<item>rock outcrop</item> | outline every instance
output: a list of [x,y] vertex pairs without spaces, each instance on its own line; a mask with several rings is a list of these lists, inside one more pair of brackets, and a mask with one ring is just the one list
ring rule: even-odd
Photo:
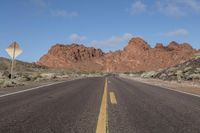
[[186,81],[191,80],[196,81],[200,81],[200,58],[196,59],[195,58],[190,60],[189,60],[181,64],[175,65],[177,66],[170,67],[166,69],[159,71],[153,75],[154,78],[158,78],[164,80],[176,80],[181,82],[182,81]]
[[137,50],[138,51],[139,50],[144,51],[145,50],[149,50],[150,48],[150,47],[146,41],[145,41],[141,38],[133,38],[129,41],[128,45],[124,48],[124,52],[125,51],[137,52],[132,50]]
[[165,48],[162,43],[157,43],[155,47],[156,48],[160,49],[164,49]]
[[116,72],[139,71],[147,71],[156,70],[173,66],[184,62],[192,58],[197,51],[191,47],[191,45],[186,43],[180,44],[176,42],[172,42],[167,46],[162,45],[164,44],[158,43],[155,48],[151,48],[149,44],[141,38],[137,37],[138,38],[132,38],[124,49],[120,51],[112,52],[108,53],[104,53],[99,49],[92,48],[88,48],[82,45],[73,44],[71,45],[63,45],[59,44],[55,45],[50,49],[48,53],[41,58],[37,64],[44,65],[50,67],[61,68],[65,68],[75,70],[85,71]]
[[84,66],[88,69],[89,69],[90,64],[92,68],[92,61],[93,59],[102,57],[105,54],[101,51],[103,50],[98,49],[85,47],[84,45],[73,44],[69,45],[55,44],[57,45],[52,46],[51,48],[48,52],[48,54],[44,55],[37,64],[55,68],[60,68],[75,69],[73,70],[80,69]]
[[193,49],[190,44],[187,43],[179,44],[177,42],[173,41],[166,47],[170,50],[174,50],[181,51],[188,50],[189,51],[193,50]]

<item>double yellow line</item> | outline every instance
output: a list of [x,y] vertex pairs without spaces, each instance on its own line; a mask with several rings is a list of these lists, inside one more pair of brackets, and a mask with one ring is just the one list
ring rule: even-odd
[[106,79],[104,89],[103,97],[102,100],[101,104],[100,111],[98,118],[97,126],[96,131],[96,133],[106,133],[110,132],[108,130],[108,121],[107,106],[107,95],[108,85],[108,81],[106,77]]

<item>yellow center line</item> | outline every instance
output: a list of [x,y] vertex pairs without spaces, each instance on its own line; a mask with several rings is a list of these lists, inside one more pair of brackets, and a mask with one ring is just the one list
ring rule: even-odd
[[108,84],[107,77],[105,81],[104,91],[101,104],[100,111],[98,118],[97,126],[96,131],[96,133],[108,133],[108,124],[107,109],[107,88]]
[[111,104],[117,104],[117,102],[116,97],[114,92],[110,92],[110,98]]

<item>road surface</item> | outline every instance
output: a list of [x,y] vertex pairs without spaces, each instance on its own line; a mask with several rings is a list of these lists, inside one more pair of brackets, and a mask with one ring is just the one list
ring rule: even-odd
[[37,89],[8,96],[0,97],[0,133],[102,133],[106,132],[113,133],[200,133],[200,98],[193,96],[149,85],[135,81],[116,77],[100,77],[96,78],[85,78],[44,87]]

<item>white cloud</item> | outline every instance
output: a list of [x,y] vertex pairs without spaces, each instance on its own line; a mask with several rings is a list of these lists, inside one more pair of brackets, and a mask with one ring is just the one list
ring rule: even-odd
[[86,40],[88,38],[85,36],[76,34],[75,32],[73,35],[72,33],[69,37],[70,40],[76,43],[80,43],[82,41]]
[[65,17],[70,18],[79,16],[78,12],[72,11],[71,12],[64,10],[52,10],[51,13],[52,16],[57,17]]
[[196,0],[163,0],[158,2],[157,3],[157,7],[161,13],[165,13],[163,14],[171,16],[179,17],[191,14],[192,13],[198,13],[199,15],[200,11],[200,1]]
[[179,5],[175,3],[170,3],[172,2],[169,3],[157,2],[156,5],[157,10],[161,13],[168,16],[178,17],[186,15],[185,14],[185,13]]
[[178,29],[173,31],[172,31],[161,34],[162,36],[167,37],[171,37],[184,36],[188,36],[189,34],[189,32],[185,29]]
[[139,1],[134,2],[130,8],[127,10],[129,11],[131,15],[136,15],[142,13],[154,14],[159,13],[167,16],[176,17],[180,17],[196,13],[196,14],[200,14],[200,0],[158,0],[153,3],[149,4],[147,4],[139,0]]
[[55,17],[62,17],[69,18],[78,17],[79,15],[79,13],[75,11],[69,11],[62,9],[60,9],[52,10],[49,5],[51,4],[47,3],[51,1],[46,2],[48,1],[46,0],[30,0],[27,2],[30,2],[30,4],[38,7],[43,9],[43,7],[46,11],[47,12],[52,16]]
[[111,38],[101,41],[94,40],[89,44],[96,47],[102,47],[106,46],[109,47],[113,47],[123,42],[126,42],[130,40],[133,36],[133,35],[129,33],[125,33],[124,35],[120,36],[112,36]]
[[198,0],[178,0],[179,2],[185,4],[185,6],[191,9],[192,10],[200,13],[200,1]]
[[128,41],[132,38],[133,38],[133,35],[129,33],[126,33],[122,36],[123,40]]
[[146,5],[140,1],[137,1],[132,4],[130,9],[127,10],[129,11],[131,15],[136,15],[142,13],[146,11]]
[[32,3],[39,7],[46,7],[47,5],[46,1],[44,0],[31,0]]

